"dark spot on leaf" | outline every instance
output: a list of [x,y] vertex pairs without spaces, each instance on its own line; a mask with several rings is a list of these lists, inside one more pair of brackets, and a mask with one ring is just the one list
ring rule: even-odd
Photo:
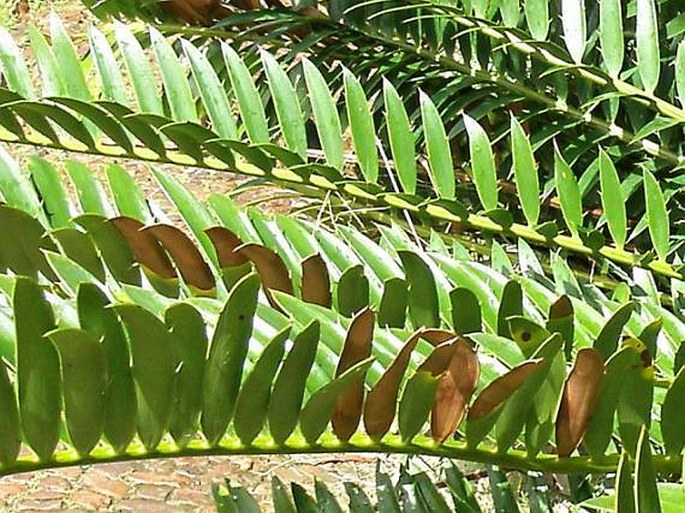
[[244,314],[240,314],[238,317],[238,318],[240,321],[244,320],[245,317]]
[[650,352],[646,349],[640,353],[640,358],[645,368],[650,366],[652,364],[652,360]]
[[521,334],[521,337],[524,342],[528,342],[531,340],[532,336],[533,335],[529,332],[525,331]]

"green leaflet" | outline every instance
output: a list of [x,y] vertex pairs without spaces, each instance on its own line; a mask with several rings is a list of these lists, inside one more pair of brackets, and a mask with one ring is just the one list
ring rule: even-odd
[[497,333],[499,336],[511,338],[510,326],[508,320],[509,317],[523,314],[523,308],[522,303],[523,299],[521,285],[516,281],[512,280],[507,282],[502,292],[497,315]]
[[277,476],[273,475],[272,478],[272,484],[271,488],[274,508],[274,513],[297,513],[287,492],[284,485]]
[[419,371],[407,381],[399,404],[398,421],[399,431],[404,442],[410,442],[419,432],[426,421],[433,405],[436,389],[441,376],[433,376],[430,371]]
[[222,53],[227,66],[233,91],[237,98],[240,114],[250,140],[252,144],[269,143],[268,127],[260,95],[253,82],[251,73],[235,51],[228,44],[222,44]]
[[623,17],[621,4],[621,0],[604,0],[599,3],[600,13],[600,27],[599,31],[600,37],[600,44],[603,60],[609,74],[613,77],[618,77],[623,65],[624,55],[623,26]]
[[661,431],[667,454],[680,455],[685,444],[685,368],[681,368],[678,372],[667,392],[661,408]]
[[147,205],[145,195],[137,183],[125,169],[115,164],[106,167],[107,180],[111,190],[113,199],[121,216],[130,217],[144,223],[152,221],[153,217]]
[[454,501],[455,510],[466,513],[482,513],[475,495],[473,488],[469,482],[456,464],[451,462],[449,466],[445,471],[445,478]]
[[637,65],[640,79],[644,88],[650,93],[655,90],[659,81],[660,67],[661,67],[656,7],[654,0],[637,0],[636,29]]
[[639,354],[633,347],[625,347],[612,355],[606,363],[605,375],[595,407],[595,411],[583,440],[586,448],[591,456],[596,457],[603,455],[610,440],[614,425],[614,417],[625,382],[626,374],[631,367],[639,365],[640,361]]
[[27,32],[38,67],[42,84],[42,90],[43,96],[61,96],[66,94],[66,88],[52,49],[47,42],[44,36],[33,26],[29,26]]
[[236,405],[234,424],[234,429],[243,444],[249,445],[260,432],[266,420],[271,393],[271,388],[285,351],[285,346],[292,328],[288,326],[273,337],[271,341],[264,349],[249,375],[244,382],[241,388]]
[[39,194],[43,202],[43,208],[47,217],[49,225],[53,228],[57,228],[69,226],[73,224],[72,220],[71,205],[67,192],[58,172],[49,162],[36,156],[30,156],[28,162],[28,167],[31,179]]
[[0,466],[6,467],[12,465],[15,461],[19,454],[21,449],[21,425],[15,392],[7,373],[7,367],[2,358],[0,358],[0,440],[2,440],[2,444],[0,444]]
[[586,41],[586,23],[585,0],[562,0],[561,7],[561,19],[563,28],[565,44],[573,60],[576,64],[580,64],[583,57]]
[[49,18],[50,29],[54,55],[56,64],[59,66],[59,73],[64,83],[66,96],[85,100],[89,100],[91,96],[82,70],[81,63],[71,40],[60,18],[53,11]]
[[[378,325],[390,327],[401,328],[405,326],[407,305],[408,303],[408,285],[406,281],[399,278],[390,278],[384,282],[383,292],[378,309]],[[366,295],[368,298],[368,289]]]
[[645,193],[646,211],[649,227],[649,231],[652,243],[659,259],[665,261],[670,249],[669,238],[669,217],[663,193],[655,177],[651,172],[644,170],[643,177]]
[[377,507],[379,513],[401,513],[399,501],[397,494],[390,478],[387,474],[381,471],[380,464],[377,464],[375,475],[376,475],[376,485]]
[[452,156],[445,129],[436,106],[423,91],[419,91],[421,110],[421,115],[425,136],[430,172],[430,177],[438,197],[444,199],[455,199],[455,174],[453,169]]
[[635,506],[634,487],[632,473],[632,464],[629,456],[626,451],[622,451],[617,471],[616,490],[616,500],[615,504],[617,512],[626,513],[631,513],[636,511]]
[[66,423],[70,441],[80,455],[85,456],[96,446],[103,432],[108,378],[105,351],[95,336],[83,330],[69,329],[53,331],[47,335],[56,347],[60,358]]
[[119,49],[127,69],[130,80],[140,112],[162,115],[163,109],[161,100],[150,64],[142,48],[135,37],[123,23],[115,22],[114,27]]
[[338,170],[342,170],[344,162],[342,132],[336,105],[326,81],[317,68],[308,59],[303,59],[302,63],[304,71],[304,75],[318,135],[328,164]]
[[435,485],[427,475],[422,472],[413,476],[416,484],[419,495],[422,501],[426,506],[429,511],[437,513],[450,513],[451,510],[447,504],[444,497],[438,490]]
[[611,158],[602,150],[600,149],[599,162],[602,205],[612,238],[619,249],[623,249],[626,241],[627,233],[627,223],[625,205],[625,199],[623,195],[618,175]]
[[[513,172],[515,179],[520,203],[525,217],[529,225],[533,226],[537,225],[540,213],[540,201],[539,196],[540,192],[537,165],[534,159],[532,148],[528,137],[519,123],[513,115],[511,118],[511,138],[513,161]],[[527,7],[531,0],[526,0]]]
[[22,210],[33,217],[37,217],[44,224],[48,223],[46,217],[41,207],[41,203],[32,185],[25,175],[22,173],[18,163],[7,153],[4,147],[0,147],[0,196],[7,205]]
[[634,302],[630,302],[623,305],[616,310],[608,321],[603,326],[601,331],[595,340],[593,347],[601,354],[605,361],[616,351],[622,332],[623,328],[628,322],[636,306]]
[[[534,406],[531,395],[536,394],[541,389],[553,366],[555,372],[563,368],[563,357],[560,353],[563,342],[560,334],[553,334],[533,353],[533,358],[544,358],[541,367],[514,392],[504,405],[495,426],[495,436],[499,453],[507,451],[513,444],[528,420],[529,413]],[[556,412],[550,415],[550,404],[553,400],[554,390],[550,390],[548,394],[545,390],[547,404],[538,412],[541,419],[556,416]],[[545,435],[538,435],[535,440],[527,444],[530,452],[535,452]],[[561,355],[561,366],[556,362]],[[549,427],[548,439],[553,427]],[[550,388],[554,389],[556,385],[555,381]]]
[[203,53],[187,41],[183,40],[182,45],[191,67],[194,80],[210,119],[212,128],[221,137],[234,140],[238,139],[238,132],[235,120],[232,114],[230,104],[225,90],[213,68]]
[[166,310],[165,315],[165,323],[172,335],[172,340],[176,341],[175,354],[176,380],[174,398],[169,425],[170,432],[177,444],[182,447],[186,445],[196,431],[202,406],[202,389],[208,344],[205,323],[200,313],[194,308],[188,304],[178,303]]
[[132,370],[138,402],[138,433],[143,444],[149,450],[154,450],[167,430],[173,403],[173,395],[175,376],[173,352],[174,344],[171,340],[171,335],[162,322],[156,316],[139,306],[132,304],[123,304],[115,307],[125,326],[128,334],[131,352]]
[[487,211],[497,208],[498,195],[497,188],[497,175],[495,167],[494,157],[487,134],[480,124],[468,115],[464,114],[463,119],[468,134],[469,142],[469,150],[471,157],[471,169],[474,181],[483,209]]
[[257,274],[250,274],[237,283],[227,299],[216,325],[211,342],[204,379],[203,394],[203,407],[201,419],[202,430],[210,443],[214,445],[219,443],[233,416],[240,385],[249,342],[253,327],[253,322],[260,282]]
[[555,143],[554,175],[557,191],[561,205],[562,213],[567,226],[572,234],[577,237],[579,228],[582,228],[582,207],[581,196],[578,183],[573,172],[566,162]]
[[388,131],[393,160],[402,190],[409,194],[414,194],[416,190],[417,173],[414,140],[408,116],[401,99],[391,83],[384,79],[383,84],[383,94]]
[[376,146],[376,131],[365,93],[359,81],[346,67],[343,72],[347,114],[352,135],[352,139],[362,173],[366,181],[372,183],[377,183],[379,174],[378,153]]
[[81,283],[77,292],[77,307],[80,327],[98,338],[103,348],[107,362],[108,382],[105,407],[104,434],[116,453],[122,453],[136,434],[137,404],[135,387],[131,368],[129,348],[123,328],[114,309],[109,308],[110,304],[105,294],[95,284]]
[[451,291],[450,296],[452,311],[452,317],[453,329],[457,334],[464,335],[473,332],[478,332],[482,331],[481,307],[477,297],[469,288],[458,287]]
[[675,76],[676,88],[681,105],[685,107],[685,40],[682,40],[678,47],[675,64]]
[[270,53],[262,51],[261,56],[263,67],[268,80],[269,89],[271,93],[282,132],[289,149],[300,156],[304,161],[307,157],[307,141],[304,120],[300,104],[294,89],[286,73],[281,68],[276,60]]
[[320,326],[317,321],[311,321],[295,338],[293,346],[285,360],[274,383],[268,410],[268,417],[270,434],[276,443],[284,443],[292,433],[296,426],[300,416],[307,378],[313,365],[319,340]]
[[11,90],[17,92],[26,99],[33,99],[35,96],[35,92],[28,67],[24,59],[21,51],[14,41],[13,37],[4,28],[0,28],[0,62],[2,65],[2,72]]
[[80,162],[75,160],[70,160],[65,163],[65,168],[76,190],[80,205],[84,214],[97,214],[106,217],[111,217],[112,213],[112,209],[107,196],[100,181],[96,180],[93,174],[87,166]]
[[408,251],[400,251],[398,253],[405,269],[409,285],[409,293],[408,300],[410,317],[415,327],[424,327],[431,328],[440,326],[440,310],[438,300],[438,294],[434,277],[428,266],[419,255]]
[[18,277],[15,282],[13,298],[13,306],[16,334],[16,347],[17,383],[19,407],[23,435],[26,442],[41,460],[50,460],[59,438],[61,404],[61,387],[59,358],[55,347],[43,336],[55,328],[55,321],[51,307],[37,283],[28,278]]
[[343,513],[343,510],[339,504],[335,496],[326,486],[323,482],[316,478],[314,485],[316,500],[322,513]]
[[363,266],[359,265],[348,268],[342,275],[338,282],[337,291],[337,309],[345,316],[350,317],[367,306],[369,303],[369,282],[365,275]]
[[524,0],[524,8],[527,25],[530,32],[534,39],[541,40],[546,40],[550,23],[549,16],[549,2],[546,0]]
[[374,358],[369,358],[354,365],[313,394],[300,413],[300,428],[304,437],[310,444],[314,444],[324,431],[332,416],[336,405],[336,400],[354,383],[364,376],[373,362]]
[[89,41],[92,51],[93,59],[102,87],[102,91],[104,99],[124,106],[128,106],[128,99],[126,95],[126,88],[120,68],[112,49],[103,33],[93,26],[89,30]]
[[648,511],[656,513],[661,513],[661,507],[657,487],[656,475],[653,463],[649,439],[649,429],[643,426],[640,432],[637,452],[635,464],[635,508],[637,512]]
[[98,253],[92,239],[84,232],[71,228],[61,228],[50,233],[57,241],[62,250],[67,257],[75,263],[79,265],[89,272],[101,282],[105,283],[105,271]]

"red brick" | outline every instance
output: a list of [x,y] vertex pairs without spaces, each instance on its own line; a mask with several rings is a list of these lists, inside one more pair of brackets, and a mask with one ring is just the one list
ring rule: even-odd
[[85,490],[80,490],[71,494],[70,500],[76,507],[88,510],[101,510],[109,506],[111,499],[101,494]]
[[53,511],[61,509],[62,505],[62,500],[42,500],[24,499],[16,504],[14,508],[17,511],[22,511],[22,512],[30,510],[33,511]]
[[146,484],[165,484],[175,486],[179,486],[187,484],[191,481],[187,476],[172,474],[162,474],[155,472],[142,471],[140,472],[133,472],[130,477],[130,480],[135,483]]
[[28,483],[22,483],[0,482],[0,501],[8,501],[12,498],[27,492],[28,488]]
[[62,492],[67,491],[72,488],[71,481],[67,478],[54,475],[46,475],[40,482],[39,487],[49,490],[57,490]]
[[206,490],[200,490],[189,487],[184,487],[174,491],[169,500],[169,504],[175,504],[197,506],[204,504],[212,504],[213,500],[211,496],[210,488],[208,486]]
[[123,501],[117,504],[117,511],[141,513],[161,513],[169,511],[169,507],[162,503],[158,503],[154,501],[138,499],[132,499]]
[[134,495],[142,499],[148,499],[163,502],[169,497],[174,490],[173,486],[166,485],[146,484],[136,486]]

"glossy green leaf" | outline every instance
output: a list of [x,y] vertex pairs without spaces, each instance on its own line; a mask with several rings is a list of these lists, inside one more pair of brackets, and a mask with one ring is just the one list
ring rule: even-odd
[[305,161],[307,157],[307,140],[305,126],[301,108],[292,84],[287,75],[279,65],[277,61],[270,53],[262,52],[261,57],[264,68],[282,132],[289,149],[299,155]]
[[0,358],[0,439],[2,439],[2,444],[0,444],[0,464],[4,467],[9,467],[16,461],[21,449],[21,425],[17,403],[14,388],[7,373],[7,367],[2,358]]
[[115,33],[120,51],[125,64],[140,112],[163,115],[163,107],[151,66],[140,44],[127,27],[123,24],[115,22]]
[[89,42],[93,57],[93,61],[99,77],[103,96],[105,100],[117,103],[121,105],[128,106],[128,101],[126,93],[126,88],[119,64],[105,36],[101,31],[94,27],[90,27],[89,32]]
[[106,173],[112,196],[120,215],[133,218],[144,223],[152,221],[152,216],[146,201],[145,195],[138,184],[128,172],[120,166],[113,164],[106,168]]
[[667,454],[679,455],[685,446],[685,368],[681,368],[669,388],[663,401],[661,409],[661,431]]
[[549,29],[550,22],[549,17],[549,4],[547,0],[524,0],[524,8],[527,25],[530,32],[534,39],[541,40],[541,41],[546,40]]
[[623,65],[624,55],[623,22],[622,4],[621,0],[604,0],[599,4],[600,12],[600,27],[599,32],[602,57],[608,73],[613,77],[618,77]]
[[554,177],[564,219],[569,229],[573,235],[578,236],[578,230],[582,225],[582,207],[580,191],[577,181],[573,172],[566,162],[555,143]]
[[440,378],[439,376],[433,376],[431,372],[425,371],[419,371],[407,381],[399,403],[398,420],[399,431],[403,441],[410,442],[419,432],[425,423],[433,405],[435,394]]
[[195,110],[195,103],[185,71],[169,42],[156,28],[150,26],[150,40],[158,65],[164,87],[165,98],[169,103],[172,119],[179,121],[197,121],[197,114]]
[[30,279],[18,276],[14,287],[13,306],[16,334],[16,354],[18,401],[23,435],[26,442],[41,460],[49,460],[57,444],[59,436],[61,408],[61,383],[59,357],[55,348],[44,335],[56,327],[53,312],[39,285]]
[[265,424],[271,393],[271,388],[284,355],[285,347],[292,328],[288,327],[277,334],[264,349],[249,375],[244,382],[241,388],[236,405],[234,425],[235,432],[244,444],[249,445],[260,432]]
[[271,481],[271,490],[273,501],[274,513],[297,513],[287,492],[285,486],[275,474]]
[[649,435],[649,430],[643,426],[639,438],[637,453],[635,464],[635,501],[636,511],[648,511],[656,513],[661,513],[661,508],[657,486],[657,478],[655,470],[650,446]]
[[401,328],[405,326],[406,315],[408,299],[408,286],[406,281],[399,278],[390,278],[384,282],[383,292],[378,310],[378,325],[397,328]]
[[600,150],[599,163],[602,205],[612,238],[619,249],[623,248],[625,244],[627,235],[627,224],[625,203],[618,175],[612,160],[604,151]]
[[52,49],[47,42],[44,36],[33,26],[29,26],[27,32],[40,74],[43,96],[60,96],[66,94],[66,88]]
[[132,372],[136,388],[138,407],[138,433],[143,444],[149,450],[153,450],[159,443],[167,428],[173,404],[173,393],[175,377],[173,350],[170,333],[158,318],[138,305],[130,304],[122,304],[115,307],[127,330],[131,352]]
[[51,13],[49,20],[52,43],[55,60],[59,68],[60,75],[64,83],[66,95],[75,98],[89,100],[91,95],[87,86],[85,77],[81,67],[81,63],[70,37],[64,25],[61,20],[55,13]]
[[78,452],[84,456],[88,455],[98,442],[103,431],[105,416],[106,393],[108,381],[107,365],[104,350],[95,336],[83,330],[69,329],[50,332],[48,336],[57,349],[60,358],[66,423],[70,441]]
[[104,434],[117,453],[123,452],[135,435],[137,419],[137,405],[136,392],[131,368],[129,347],[123,327],[114,309],[110,307],[110,303],[105,294],[94,284],[83,283],[79,286],[77,294],[77,307],[80,327],[100,339],[106,357],[108,378],[104,416]]
[[308,59],[303,59],[302,63],[304,71],[304,75],[318,135],[328,164],[338,170],[342,170],[344,163],[342,132],[336,105],[330,90],[325,79],[317,68]]
[[333,493],[323,482],[318,479],[315,479],[314,487],[317,504],[320,509],[321,513],[343,513],[343,510],[338,502],[338,501]]
[[460,469],[455,463],[451,462],[447,469],[445,470],[446,482],[454,501],[455,510],[466,513],[481,513],[481,509],[471,484]]
[[469,140],[469,150],[471,158],[471,170],[478,195],[484,210],[491,210],[497,208],[498,195],[497,186],[497,176],[495,165],[494,157],[489,139],[485,131],[480,124],[468,115],[464,114],[463,118],[465,127],[467,131]]
[[429,175],[438,197],[445,199],[455,199],[455,174],[449,142],[439,113],[435,105],[423,91],[419,91],[421,108],[421,117],[425,134],[426,146],[430,171]]
[[250,140],[252,144],[264,143],[269,142],[269,135],[267,123],[260,95],[253,81],[250,71],[234,49],[224,43],[221,50],[229,72],[229,76],[233,91],[237,98],[240,114]]
[[605,323],[595,341],[593,347],[601,354],[605,361],[616,351],[624,327],[629,320],[635,308],[635,303],[630,302],[623,305],[614,312],[609,320]]
[[334,412],[337,399],[354,383],[364,377],[374,360],[369,358],[354,365],[312,395],[300,414],[300,428],[306,440],[310,443],[315,443],[324,431]]
[[619,400],[624,386],[626,374],[631,367],[639,364],[639,354],[632,348],[628,347],[622,349],[613,355],[606,363],[606,370],[593,415],[583,440],[586,448],[591,456],[596,457],[603,455],[610,441],[614,426],[614,419]]
[[292,433],[295,428],[300,417],[306,382],[315,358],[319,341],[320,325],[317,321],[313,321],[298,334],[295,338],[293,346],[285,360],[274,383],[268,410],[268,417],[270,433],[276,443],[283,443]]
[[362,266],[353,266],[346,270],[339,279],[337,289],[337,309],[345,316],[350,317],[367,306],[369,303],[369,283],[366,277]]
[[651,172],[644,170],[643,175],[645,194],[646,210],[651,240],[659,259],[665,261],[670,249],[669,240],[669,217],[663,193],[659,184],[654,176]]
[[[529,225],[534,226],[537,224],[540,213],[540,200],[539,196],[540,192],[537,165],[534,158],[532,146],[528,137],[519,123],[512,115],[511,122],[512,154],[513,154],[513,170],[515,178],[518,195],[525,217]],[[527,0],[526,6],[532,1]]]
[[241,280],[231,292],[222,310],[212,337],[204,379],[203,395],[203,407],[201,419],[202,429],[210,444],[215,445],[219,443],[234,413],[252,329],[260,284],[258,275],[250,274]]
[[41,197],[43,202],[43,208],[47,216],[49,225],[54,228],[66,227],[72,225],[72,219],[71,204],[64,184],[58,172],[49,162],[34,155],[28,159],[28,167],[31,178]]
[[383,93],[388,132],[394,165],[403,192],[413,195],[416,191],[417,172],[414,139],[406,110],[396,90],[389,81],[383,80]]
[[376,131],[366,96],[360,82],[349,70],[344,69],[344,83],[346,103],[346,110],[352,136],[352,140],[362,174],[366,182],[377,183],[379,172],[379,165],[378,152],[376,148]]
[[655,90],[659,81],[660,67],[660,47],[658,29],[657,12],[657,8],[654,0],[636,0],[637,5],[636,24],[637,67],[643,87],[650,93]]
[[203,404],[201,392],[204,378],[205,362],[208,345],[206,327],[201,314],[194,308],[188,304],[178,303],[166,310],[165,315],[165,323],[176,343],[175,351],[176,383],[174,398],[169,425],[169,430],[177,445],[184,447],[197,430],[199,417]]
[[75,160],[70,160],[65,163],[65,168],[75,188],[82,211],[86,214],[98,214],[106,217],[110,217],[112,212],[108,199],[104,191],[101,183],[96,179],[91,171],[87,166],[80,162]]
[[577,64],[581,63],[583,57],[587,36],[585,4],[585,0],[563,0],[561,6],[561,19],[563,28],[565,44],[574,62]]
[[410,317],[415,327],[424,327],[431,328],[440,326],[440,311],[436,283],[433,274],[427,264],[418,254],[407,251],[400,251],[399,255],[405,268],[409,286],[409,293],[408,300]]
[[457,334],[464,335],[473,332],[480,332],[482,329],[482,324],[481,307],[478,298],[470,289],[462,287],[458,287],[451,291],[450,296],[452,312],[452,317],[453,329]]
[[188,41],[182,40],[182,46],[191,68],[194,80],[201,98],[211,122],[212,129],[221,137],[234,140],[238,139],[238,132],[236,124],[226,92],[215,71],[204,54]]
[[679,45],[677,51],[675,65],[675,75],[676,89],[681,106],[685,106],[685,39]]
[[5,28],[0,28],[0,62],[2,65],[2,73],[10,89],[21,94],[24,98],[31,99],[35,98],[35,92],[28,67],[20,49],[16,44],[13,38]]
[[510,326],[508,321],[509,317],[523,314],[523,299],[521,286],[517,281],[511,280],[504,286],[500,300],[497,316],[497,335],[504,337],[511,338]]
[[46,225],[46,219],[41,206],[41,202],[30,182],[22,172],[18,163],[7,152],[4,147],[0,147],[0,196],[8,206],[22,210],[33,217],[37,218]]

